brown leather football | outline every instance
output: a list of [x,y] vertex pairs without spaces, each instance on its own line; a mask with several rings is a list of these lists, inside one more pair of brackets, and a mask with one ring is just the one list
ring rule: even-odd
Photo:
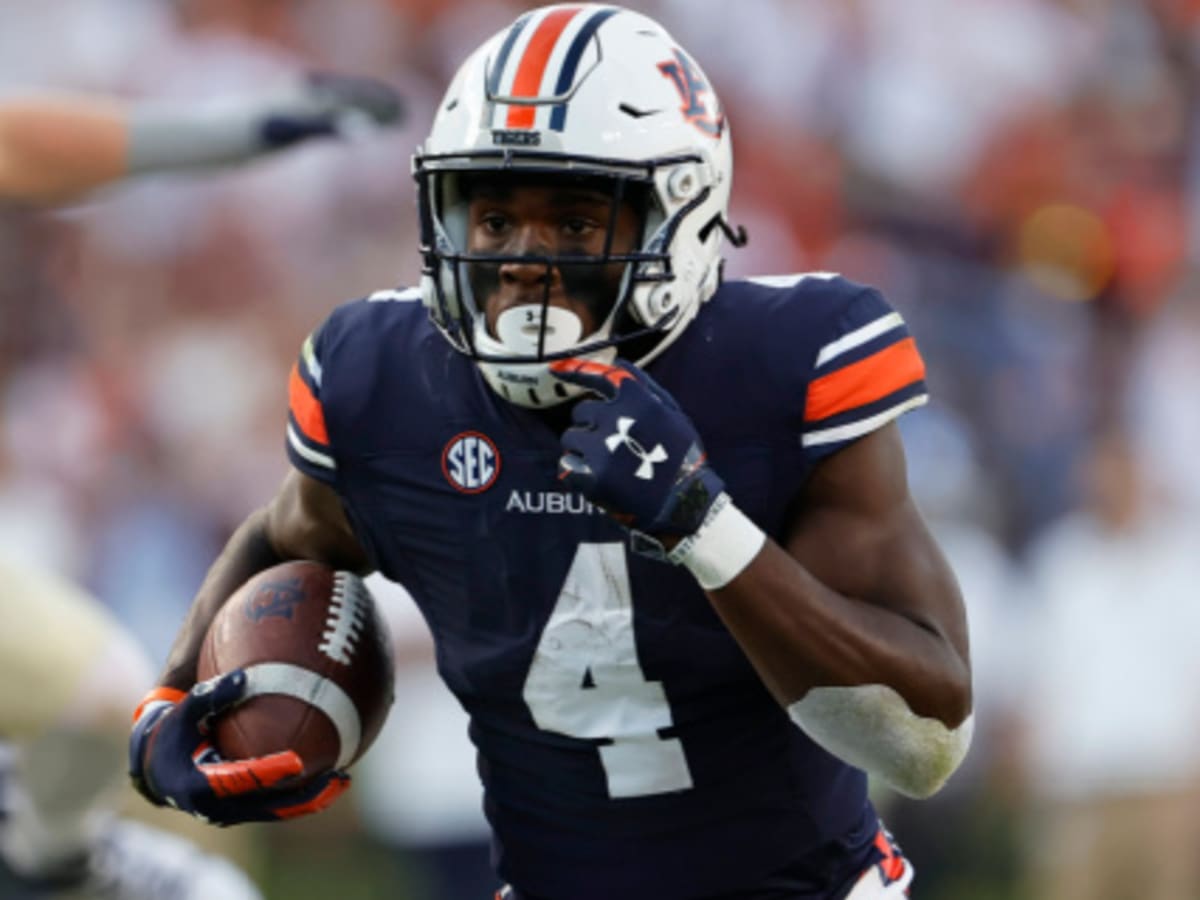
[[333,769],[344,769],[360,758],[378,735],[391,705],[395,688],[391,637],[368,589],[356,575],[312,561],[289,561],[260,572],[236,590],[210,624],[197,662],[200,681],[241,667],[247,671],[247,686],[243,700],[215,720],[212,739],[225,759],[245,759],[288,749],[296,751],[304,762],[304,778]]

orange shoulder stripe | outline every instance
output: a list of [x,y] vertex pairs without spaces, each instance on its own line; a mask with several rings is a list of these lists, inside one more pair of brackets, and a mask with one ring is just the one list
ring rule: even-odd
[[292,414],[303,435],[309,440],[327,446],[329,441],[323,410],[319,401],[300,375],[297,362],[292,368],[289,380],[289,403]]
[[878,400],[924,377],[926,369],[912,337],[908,337],[877,352],[866,358],[814,380],[809,388],[805,409],[805,421],[814,422]]
[[[512,97],[537,97],[550,57],[559,38],[571,20],[582,10],[580,6],[559,9],[547,15],[535,30],[519,64],[511,91]],[[530,105],[510,105],[505,126],[514,129],[528,129],[534,126],[537,107]]]

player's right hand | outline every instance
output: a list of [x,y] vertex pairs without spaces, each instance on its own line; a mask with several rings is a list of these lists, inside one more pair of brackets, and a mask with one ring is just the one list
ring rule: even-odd
[[249,760],[222,760],[208,740],[207,726],[212,717],[239,701],[247,685],[244,671],[236,670],[197,685],[187,692],[161,687],[150,692],[136,710],[130,741],[130,774],[136,789],[154,804],[171,806],[218,825],[285,819],[317,812],[329,806],[349,787],[350,777],[342,772],[329,773],[292,788],[287,784],[304,770],[301,758],[291,750]]
[[564,452],[559,462],[559,477],[565,488],[582,493],[627,527],[649,537],[687,537],[698,531],[725,484],[710,467],[697,428],[671,395],[638,366],[620,360],[611,365],[574,358],[550,363],[550,372],[560,380],[586,389],[596,396],[578,401],[572,412],[572,425],[560,437]]

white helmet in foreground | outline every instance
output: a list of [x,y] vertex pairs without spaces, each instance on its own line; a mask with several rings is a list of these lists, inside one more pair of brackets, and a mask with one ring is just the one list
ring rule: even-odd
[[[531,408],[559,403],[578,393],[549,375],[547,362],[575,355],[610,361],[621,343],[623,355],[640,365],[655,357],[678,335],[717,288],[721,275],[721,240],[726,234],[739,243],[726,222],[732,171],[729,129],[719,103],[702,71],[660,25],[644,15],[606,4],[555,5],[527,12],[475,51],[457,72],[437,112],[429,138],[412,160],[418,187],[423,261],[422,296],[433,320],[455,348],[477,360],[485,378],[501,396]],[[467,252],[467,184],[499,172],[579,181],[611,191],[614,214],[624,197],[643,203],[641,240],[632,252],[588,256],[532,258],[550,268],[624,265],[620,286],[593,333],[581,334],[573,314],[549,306],[549,289],[533,330],[499,324],[491,334],[469,276],[473,266],[496,265],[513,258]]]

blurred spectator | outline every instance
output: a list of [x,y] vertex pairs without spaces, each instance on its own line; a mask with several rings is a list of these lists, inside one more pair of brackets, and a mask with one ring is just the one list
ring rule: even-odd
[[900,835],[905,852],[920,863],[920,896],[926,900],[1027,900],[1027,803],[1029,790],[1021,749],[1027,689],[1022,652],[1032,611],[1028,587],[1020,569],[995,534],[998,482],[986,476],[964,422],[935,403],[900,425],[909,451],[911,491],[957,576],[967,608],[977,728],[967,760],[935,804],[916,803],[897,796],[880,797],[892,828]]
[[1200,383],[1200,304],[1197,300],[1198,274],[1194,272],[1180,284],[1172,301],[1157,317],[1146,325],[1135,353],[1129,362],[1131,376],[1121,411],[1133,424],[1132,433],[1139,455],[1161,485],[1168,485],[1174,502],[1189,507],[1192,515],[1200,517],[1200,466],[1197,462],[1197,450],[1200,446],[1200,416],[1187,412],[1195,407],[1195,386]]
[[1148,900],[1173,900],[1200,895],[1200,867],[1194,851],[1200,844],[1200,697],[1193,687],[1200,682],[1200,661],[1193,638],[1200,629],[1200,605],[1195,602],[1195,585],[1200,582],[1200,519],[1171,503],[1170,485],[1153,481],[1126,434],[1105,433],[1079,462],[1083,506],[1045,533],[1031,553],[1031,574],[1038,606],[1024,640],[1030,674],[1025,702],[1035,783],[1045,808],[1038,845],[1042,884],[1037,896],[1052,900],[1106,900],[1134,896]]

